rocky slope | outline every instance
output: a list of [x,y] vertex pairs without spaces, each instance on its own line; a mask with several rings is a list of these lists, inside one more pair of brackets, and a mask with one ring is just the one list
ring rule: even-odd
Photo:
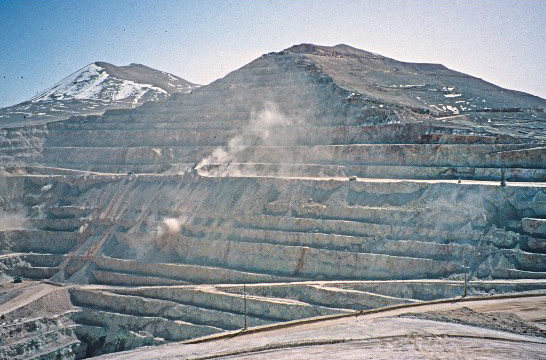
[[164,101],[172,94],[180,92],[188,92],[198,86],[179,77],[139,64],[131,64],[127,66],[117,66],[103,62],[96,62],[86,66],[65,78],[58,83],[27,101],[16,105],[0,109],[0,126],[5,127],[20,126],[55,121],[68,118],[75,115],[101,114],[108,109],[123,108],[133,108],[147,101]]
[[346,316],[341,318],[280,326],[274,329],[267,329],[223,336],[211,336],[192,343],[176,344],[154,348],[147,348],[104,356],[100,359],[153,359],[159,356],[163,359],[176,359],[181,357],[188,359],[216,358],[221,359],[269,359],[273,356],[279,359],[333,359],[425,359],[429,358],[446,359],[504,359],[508,357],[537,359],[544,358],[546,351],[546,340],[544,327],[544,296],[479,299],[466,301],[419,305],[384,311]]
[[[48,124],[3,130],[0,134],[0,205],[6,217],[0,232],[0,268],[5,279],[17,276],[66,284],[71,324],[82,349],[73,351],[74,358],[179,340],[239,328],[244,314],[245,283],[249,326],[464,295],[466,276],[468,295],[543,290],[546,277],[546,187],[545,100],[530,95],[509,91],[438,65],[404,63],[345,46],[327,47],[301,44],[278,53],[267,54],[205,87],[173,95],[164,102],[148,102],[134,109],[109,110],[100,116],[82,116]],[[7,305],[13,295],[5,294]]]

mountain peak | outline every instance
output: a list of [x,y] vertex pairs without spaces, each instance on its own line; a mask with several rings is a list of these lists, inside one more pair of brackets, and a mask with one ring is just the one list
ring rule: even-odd
[[196,85],[174,75],[139,64],[132,64],[125,66],[118,66],[105,62],[99,61],[90,64],[73,73],[50,88],[32,98],[32,102],[47,100],[70,100],[68,99],[111,101],[125,101],[141,103],[140,99],[157,100],[177,92],[187,92],[196,86]]
[[496,111],[505,111],[523,108],[544,107],[544,100],[525,94],[504,89],[469,75],[449,69],[442,64],[404,62],[343,44],[332,46],[326,46],[303,43],[270,55],[294,55],[305,58],[306,64],[312,64],[313,68],[330,79],[338,86],[352,93],[354,97],[371,100],[377,103],[408,106],[419,112],[441,115],[453,115],[469,113]]
[[328,46],[318,45],[307,43],[303,43],[301,44],[292,46],[284,50],[284,52],[297,53],[301,54],[338,57],[356,57],[379,58],[386,58],[378,54],[355,48],[349,45],[344,44],[340,44],[333,46]]
[[102,61],[97,61],[87,65],[66,77],[56,84],[35,96],[28,101],[0,110],[1,125],[6,126],[18,126],[22,124],[39,123],[64,119],[74,115],[100,114],[107,109],[136,107],[147,101],[160,101],[168,99],[172,94],[188,92],[199,86],[172,74],[151,68],[141,64],[132,64],[124,66],[118,66]]

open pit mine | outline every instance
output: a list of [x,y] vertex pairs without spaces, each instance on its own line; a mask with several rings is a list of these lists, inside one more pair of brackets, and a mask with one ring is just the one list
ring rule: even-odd
[[[279,52],[266,54],[211,84],[199,87],[180,79],[184,91],[173,91],[164,99],[90,115],[85,113],[52,121],[16,124],[15,116],[0,131],[0,359],[77,359],[103,355],[133,359],[166,357],[201,358],[326,358],[360,358],[382,345],[386,359],[442,351],[450,358],[480,356],[483,345],[490,356],[546,358],[546,99],[506,89],[436,64],[406,63],[344,45],[330,47],[301,44]],[[54,104],[70,97],[43,95]],[[148,72],[145,83],[153,84],[154,72]]]

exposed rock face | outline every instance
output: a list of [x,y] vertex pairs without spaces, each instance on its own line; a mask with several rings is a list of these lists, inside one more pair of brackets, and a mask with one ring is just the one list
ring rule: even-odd
[[[530,95],[509,91],[438,65],[404,63],[345,46],[327,47],[301,44],[279,53],[267,54],[218,81],[159,103],[148,102],[132,110],[110,110],[101,116],[79,117],[44,125],[3,130],[0,137],[0,160],[4,174],[0,179],[0,204],[4,212],[22,219],[0,232],[0,268],[5,277],[16,276],[75,284],[69,290],[76,336],[86,356],[199,336],[243,327],[244,297],[241,284],[247,284],[248,326],[463,295],[465,273],[469,280],[467,294],[487,294],[543,289],[546,278],[546,257],[543,220],[546,216],[545,117],[546,101]],[[509,186],[500,186],[502,176]]]
[[471,358],[503,359],[509,356],[515,358],[544,358],[546,339],[542,323],[544,316],[544,295],[506,298],[495,297],[431,304],[419,304],[387,310],[341,316],[331,321],[325,319],[305,323],[277,325],[276,329],[269,328],[265,331],[255,330],[246,333],[218,335],[190,343],[175,344],[106,355],[100,359],[154,359],[159,356],[163,359],[190,359],[216,358],[269,360],[273,354],[276,359],[315,359],[328,360],[333,358],[348,359],[414,359],[441,356],[449,359],[462,357]]
[[172,94],[180,92],[188,92],[199,86],[171,74],[150,68],[140,64],[133,64],[126,66],[117,66],[103,62],[95,62],[75,72],[58,83],[27,101],[10,107],[0,109],[0,126],[5,127],[21,126],[60,120],[76,115],[102,114],[106,109],[127,108],[133,108],[142,104],[147,101],[164,101]]

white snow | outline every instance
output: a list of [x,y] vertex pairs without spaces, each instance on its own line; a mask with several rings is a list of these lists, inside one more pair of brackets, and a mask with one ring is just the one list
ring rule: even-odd
[[450,105],[446,105],[445,107],[450,111],[454,113],[455,114],[459,114],[459,109],[455,107]]
[[91,64],[72,74],[42,93],[31,99],[32,102],[45,101],[53,98],[57,100],[63,100],[76,99],[83,100],[88,99],[93,100],[116,101],[127,99],[131,97],[139,99],[146,93],[150,91],[168,94],[164,89],[148,84],[143,84],[128,80],[117,78],[106,72],[105,69],[95,64]]
[[53,186],[53,184],[50,184],[43,186],[41,189],[42,192],[45,192],[50,190]]
[[350,92],[352,93],[348,95],[345,99],[347,99],[347,100],[359,98],[361,95],[360,93]]
[[463,95],[461,94],[452,93],[450,94],[444,94],[445,97],[452,98],[459,97]]

